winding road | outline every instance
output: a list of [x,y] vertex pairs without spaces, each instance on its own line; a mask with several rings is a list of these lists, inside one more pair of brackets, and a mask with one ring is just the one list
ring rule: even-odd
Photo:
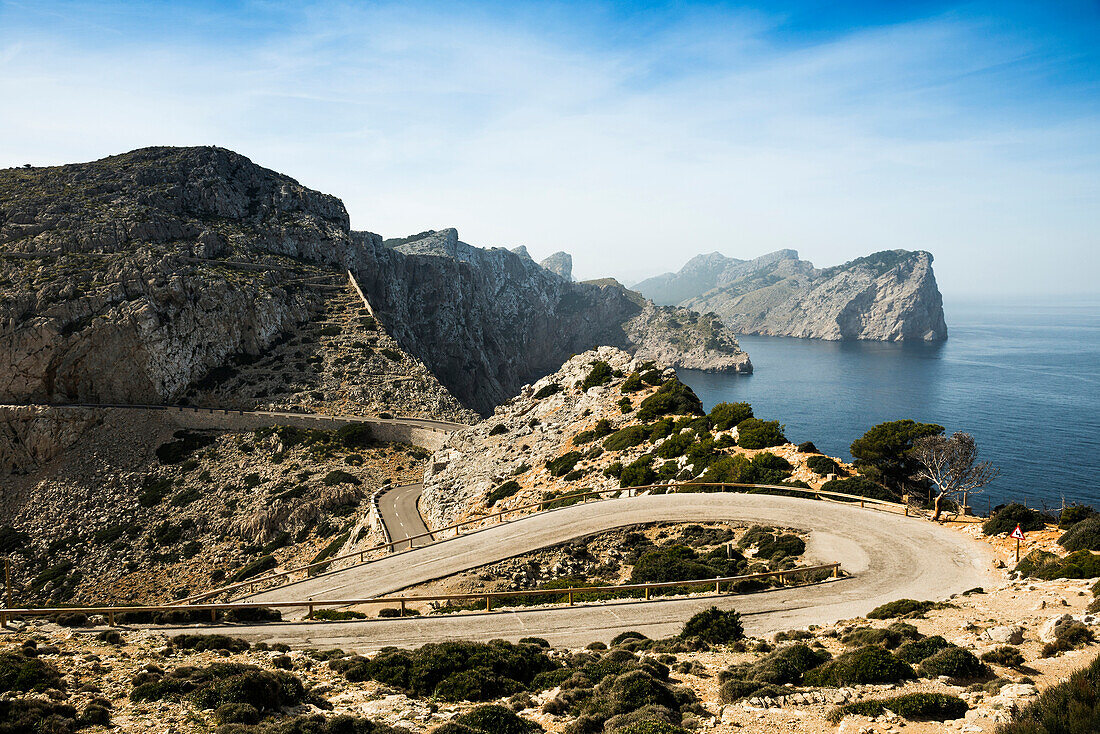
[[398,552],[412,548],[414,544],[423,545],[429,543],[431,538],[419,538],[415,540],[400,540],[427,533],[428,529],[418,511],[418,501],[424,489],[422,482],[394,487],[382,493],[378,498],[378,505],[381,518],[391,539],[394,540],[394,551]]
[[[654,638],[676,634],[689,615],[712,605],[741,611],[748,633],[762,634],[863,615],[877,605],[900,598],[941,599],[993,581],[989,547],[934,523],[845,504],[760,494],[707,494],[679,493],[580,504],[527,517],[400,553],[367,565],[347,568],[269,590],[250,597],[255,603],[317,599],[364,598],[386,594],[534,550],[606,530],[646,522],[739,521],[797,528],[811,532],[805,560],[812,563],[839,561],[851,577],[819,585],[776,589],[748,595],[707,595],[651,601],[618,601],[577,607],[511,608],[495,612],[347,622],[300,622],[234,627],[232,635],[301,647],[334,647],[366,653],[388,645],[413,646],[437,640],[543,637],[555,645],[580,646],[596,640],[606,642],[621,631],[636,630]],[[414,491],[394,497],[392,507],[399,513]]]

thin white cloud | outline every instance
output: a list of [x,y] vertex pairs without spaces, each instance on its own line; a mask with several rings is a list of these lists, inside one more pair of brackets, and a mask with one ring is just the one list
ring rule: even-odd
[[1015,67],[1035,65],[1038,49],[1029,39],[993,35],[977,21],[947,17],[856,33],[824,43],[785,48],[768,41],[769,18],[749,15],[695,17],[638,43],[604,44],[489,17],[394,7],[367,9],[343,6],[292,13],[298,26],[232,43],[141,37],[119,41],[117,31],[78,38],[42,29],[13,38],[0,27],[0,98],[10,101],[0,112],[0,165],[84,160],[151,144],[220,144],[344,199],[356,227],[397,235],[432,227],[458,226],[465,240],[482,245],[527,245],[537,256],[570,249],[580,276],[616,275],[628,281],[675,267],[697,252],[719,250],[742,257],[791,246],[823,265],[894,246],[934,251],[945,291],[971,289],[976,268],[990,275],[976,286],[990,290],[1096,290],[1100,156],[1100,125],[1087,111],[1061,116],[1038,101],[1010,98],[1014,82],[1028,92]]

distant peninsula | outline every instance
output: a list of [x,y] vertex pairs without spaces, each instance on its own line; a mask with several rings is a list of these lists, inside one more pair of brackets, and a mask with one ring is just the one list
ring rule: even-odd
[[714,312],[735,333],[834,340],[941,341],[948,338],[941,297],[932,268],[933,256],[925,251],[892,250],[879,252],[828,268],[818,269],[811,262],[800,259],[796,250],[784,249],[750,260],[739,260],[716,252],[693,257],[678,273],[668,273],[644,280],[633,288],[659,305],[676,305],[703,313]]

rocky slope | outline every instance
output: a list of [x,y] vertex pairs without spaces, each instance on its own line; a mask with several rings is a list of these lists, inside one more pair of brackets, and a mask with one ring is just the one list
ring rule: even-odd
[[[177,400],[211,372],[253,359],[320,313],[347,270],[354,271],[384,330],[468,407],[484,413],[527,382],[556,368],[569,355],[602,343],[661,350],[681,334],[623,326],[645,310],[645,303],[620,287],[570,282],[566,259],[554,255],[544,269],[523,253],[470,247],[451,229],[387,241],[369,232],[352,232],[343,204],[230,151],[216,148],[148,148],[90,163],[0,171],[0,398],[9,402],[163,402]],[[749,369],[747,358],[729,335],[719,340],[698,339],[714,368]]]
[[382,542],[381,533],[369,521],[369,495],[384,484],[416,481],[428,451],[400,444],[377,444],[346,432],[275,428],[252,431],[181,431],[170,416],[151,412],[138,421],[122,410],[21,406],[0,408],[0,544],[13,560],[14,599],[22,603],[161,603],[222,584],[251,563],[257,564],[250,577],[274,568],[307,564],[324,551],[333,556],[342,548],[366,548]]
[[828,339],[856,339],[891,341],[939,341],[947,338],[941,298],[932,269],[932,254],[899,250],[880,252],[830,268],[818,269],[791,250],[781,250],[747,262],[712,253],[691,259],[678,274],[669,273],[641,282],[634,288],[657,303],[674,303],[701,312],[715,312],[735,332],[742,333]]
[[[765,451],[738,447],[738,427],[719,417],[720,407],[706,417],[696,395],[676,378],[674,370],[612,347],[603,347],[572,357],[558,371],[522,388],[518,396],[499,406],[489,419],[453,434],[428,463],[420,509],[431,528],[533,502],[558,493],[597,490],[616,492],[636,485],[698,479],[706,481],[792,481],[819,488],[826,479],[805,466],[811,455],[778,436]],[[760,468],[771,459],[776,473],[764,474]],[[757,454],[769,455],[750,464]]]

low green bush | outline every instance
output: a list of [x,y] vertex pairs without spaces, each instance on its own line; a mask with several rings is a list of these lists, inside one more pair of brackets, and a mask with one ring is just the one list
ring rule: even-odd
[[644,386],[639,373],[635,372],[629,375],[620,387],[620,392],[624,394],[632,393],[641,390]]
[[650,428],[643,425],[630,425],[611,434],[606,437],[602,444],[603,448],[609,451],[621,451],[642,444],[649,440],[650,432]]
[[827,720],[835,725],[847,715],[856,715],[874,718],[881,715],[888,710],[908,720],[944,721],[962,718],[968,709],[966,702],[955,696],[938,693],[913,693],[882,699],[863,700],[837,707],[828,714]]
[[833,480],[826,482],[820,489],[827,491],[895,502],[900,501],[900,495],[877,483],[863,477],[853,477]]
[[875,683],[895,683],[916,677],[912,668],[880,646],[868,646],[844,653],[818,667],[807,672],[803,678],[804,684],[812,686],[844,686]]
[[1086,667],[1075,672],[1066,680],[1043,691],[1035,701],[1017,710],[1011,722],[1003,724],[997,729],[997,734],[1082,734],[1100,731],[1100,655]]
[[666,415],[704,415],[701,402],[692,390],[675,378],[666,382],[654,393],[642,401],[637,413],[638,419],[644,422],[649,422],[656,418]]
[[1018,524],[1024,532],[1042,530],[1050,519],[1046,515],[1016,503],[1012,503],[1005,506],[995,512],[983,525],[983,534],[990,535],[1012,532]]
[[659,477],[652,467],[656,457],[652,454],[646,454],[627,465],[623,468],[619,476],[620,486],[624,488],[645,486],[653,484]]
[[956,646],[952,646],[941,650],[926,658],[921,662],[919,671],[924,677],[946,676],[953,679],[966,680],[983,677],[989,674],[988,668],[970,651]]
[[249,650],[251,646],[249,642],[243,639],[220,634],[204,635],[197,635],[183,634],[171,638],[172,647],[199,652],[214,650],[223,650],[231,652],[241,652]]
[[1072,505],[1065,508],[1059,513],[1058,520],[1058,528],[1064,530],[1068,529],[1077,523],[1088,518],[1098,515],[1092,506],[1084,505]]
[[17,691],[27,692],[44,690],[50,688],[57,688],[61,686],[61,674],[55,666],[48,662],[40,660],[36,657],[29,657],[17,652],[5,652],[0,654],[0,692]]
[[540,400],[561,392],[562,386],[557,383],[550,383],[545,386],[534,393],[533,398]]
[[542,648],[532,645],[515,645],[500,640],[487,643],[467,642],[432,643],[413,650],[386,648],[371,658],[353,657],[330,661],[330,665],[350,681],[374,680],[419,697],[433,697],[448,701],[483,701],[496,699],[528,688],[537,675],[558,669],[559,665],[550,659]]
[[865,616],[869,619],[911,618],[920,616],[937,607],[937,603],[930,601],[919,601],[911,599],[900,599],[876,607]]
[[830,659],[829,653],[823,649],[811,647],[805,644],[798,643],[782,647],[750,663],[735,665],[720,673],[719,678],[722,683],[731,680],[771,685],[797,684],[801,682],[805,673],[817,667]]
[[986,652],[981,655],[981,661],[987,663],[1015,669],[1023,667],[1026,661],[1020,650],[1013,646],[1004,645]]
[[679,635],[683,639],[698,638],[707,644],[724,644],[736,641],[744,638],[744,631],[740,616],[735,610],[720,610],[715,606],[694,615],[686,621]]
[[221,724],[238,724],[253,725],[258,723],[261,717],[259,712],[254,705],[246,703],[226,703],[217,708],[214,714],[215,719]]
[[943,650],[954,646],[941,636],[937,635],[904,643],[896,650],[895,655],[900,659],[911,664],[918,664],[927,658]]
[[240,623],[249,624],[278,622],[282,621],[282,614],[279,610],[258,605],[254,606],[230,609],[224,613],[224,621],[232,623]]
[[268,554],[248,563],[243,566],[230,578],[229,582],[234,584],[240,581],[257,576],[265,571],[269,571],[279,565],[275,560],[275,556]]
[[1087,550],[1092,551],[1100,550],[1100,515],[1094,515],[1076,523],[1065,532],[1058,540],[1059,545],[1071,551]]
[[461,725],[466,726],[475,731],[487,734],[536,734],[545,730],[538,724],[522,718],[506,707],[499,705],[480,705],[457,717],[453,721]]
[[592,362],[590,371],[583,381],[581,387],[582,391],[586,391],[594,387],[601,386],[610,382],[613,376],[613,370],[606,361],[598,360]]
[[361,619],[366,619],[369,615],[352,610],[321,609],[316,611],[313,616],[314,619],[325,621],[343,621]]
[[486,504],[491,507],[500,501],[516,494],[521,488],[518,482],[513,480],[509,480],[498,486],[489,493],[486,499]]
[[161,445],[154,451],[159,462],[164,465],[178,464],[190,457],[192,453],[215,442],[214,436],[187,430],[179,430],[174,433],[174,440]]
[[784,427],[777,421],[766,421],[755,418],[748,418],[737,425],[738,436],[737,445],[747,449],[762,449],[782,445],[788,442],[784,434]]
[[581,453],[576,451],[571,451],[554,459],[545,462],[545,466],[552,476],[560,477],[567,474],[574,469],[575,465],[583,458]]
[[811,471],[820,476],[826,476],[830,474],[835,474],[838,476],[844,476],[844,473],[836,461],[826,455],[816,454],[807,458],[806,465]]
[[711,424],[716,430],[727,430],[753,417],[753,410],[750,404],[745,402],[732,403],[720,402],[714,406],[708,416]]
[[365,448],[369,447],[374,443],[372,430],[369,424],[363,423],[350,423],[339,428],[335,432],[335,439],[347,449]]
[[1030,553],[1017,565],[1015,570],[1022,575],[1048,580],[1061,578],[1078,579],[1094,578],[1100,575],[1100,557],[1087,550],[1074,551],[1062,559],[1053,554],[1038,549]]
[[69,734],[83,728],[101,722],[88,720],[78,715],[76,710],[71,704],[39,699],[0,699],[0,731],[4,734]]
[[1095,641],[1095,637],[1089,628],[1081,622],[1073,622],[1058,628],[1055,640],[1044,645],[1041,651],[1041,657],[1050,657],[1062,652],[1067,652]]
[[326,486],[335,486],[340,484],[361,485],[362,482],[355,476],[345,471],[337,469],[329,471],[322,479],[322,484]]
[[811,441],[806,441],[799,444],[798,443],[797,450],[801,453],[817,454],[820,453],[815,444]]

